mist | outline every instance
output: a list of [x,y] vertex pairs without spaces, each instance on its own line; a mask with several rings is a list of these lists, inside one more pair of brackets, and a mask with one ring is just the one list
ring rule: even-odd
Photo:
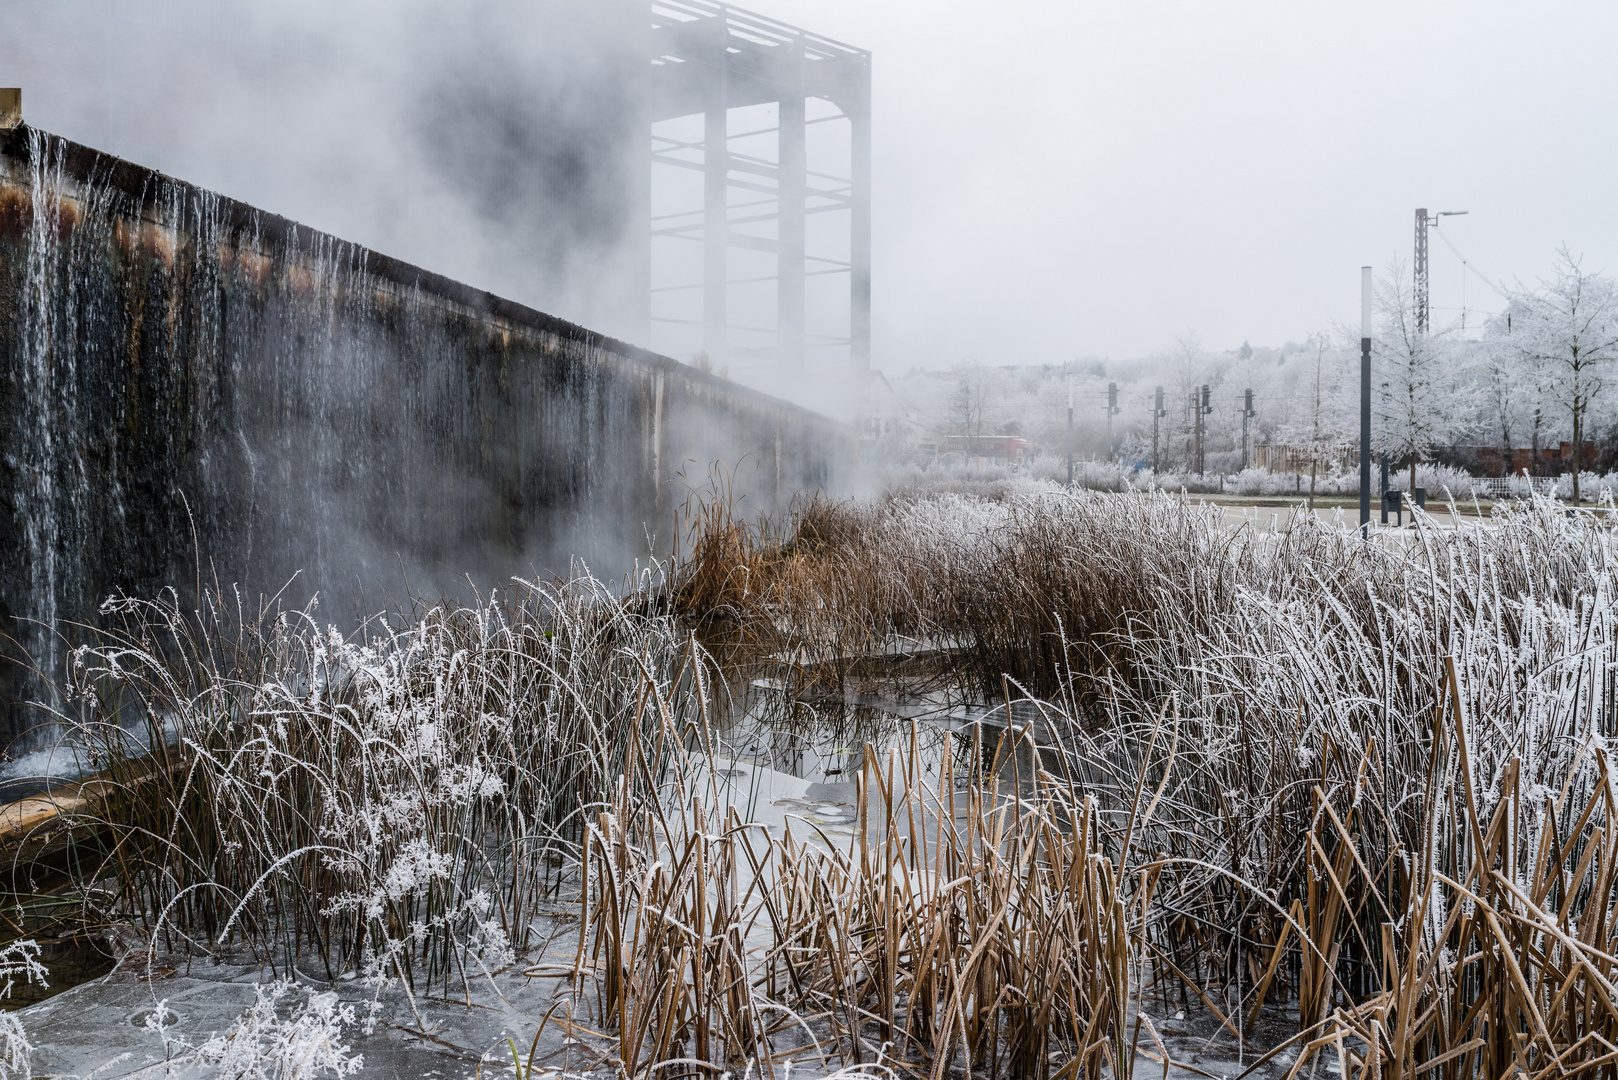
[[644,14],[634,4],[544,0],[540,3],[292,2],[275,5],[178,0],[25,0],[7,5],[7,32],[0,40],[0,70],[7,85],[23,86],[25,117],[42,128],[605,333],[644,343],[644,198],[644,142],[637,102]]
[[[1618,11],[1598,3],[1566,3],[1526,19],[1516,4],[1229,5],[1143,4],[1112,12],[1027,1],[985,17],[978,7],[816,0],[758,0],[761,12],[873,50],[875,90],[874,365],[891,373],[944,367],[975,354],[999,363],[1063,363],[1085,355],[1143,357],[1193,332],[1215,350],[1298,340],[1353,311],[1356,267],[1408,253],[1413,208],[1470,209],[1433,244],[1433,305],[1446,312],[1498,310],[1486,281],[1533,280],[1565,241],[1603,268],[1618,268],[1618,225],[1606,211],[1614,87],[1602,50],[1618,28]],[[0,70],[25,88],[25,113],[41,126],[545,310],[688,360],[698,346],[675,335],[654,338],[644,323],[643,141],[629,101],[645,14],[638,5],[551,0],[537,4],[205,3],[196,0],[12,0],[0,49]],[[733,364],[732,376],[813,399],[823,384],[794,385]],[[771,305],[737,296],[740,317]]]

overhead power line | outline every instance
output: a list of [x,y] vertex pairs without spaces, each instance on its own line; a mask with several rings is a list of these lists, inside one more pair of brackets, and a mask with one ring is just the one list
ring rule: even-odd
[[1450,249],[1454,253],[1462,260],[1463,267],[1471,272],[1487,285],[1503,299],[1510,300],[1510,296],[1499,286],[1475,267],[1465,255],[1451,242],[1443,230],[1433,230]]

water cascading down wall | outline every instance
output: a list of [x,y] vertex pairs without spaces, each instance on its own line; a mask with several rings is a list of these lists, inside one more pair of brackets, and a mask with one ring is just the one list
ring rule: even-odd
[[11,663],[0,662],[0,747],[28,745],[46,675],[61,671],[73,621],[92,621],[107,596],[220,585],[254,608],[270,594],[300,606],[319,591],[334,622],[381,606],[381,590],[432,595],[464,583],[567,571],[574,557],[601,575],[623,572],[636,558],[669,553],[677,510],[720,462],[744,513],[779,511],[797,492],[838,485],[853,443],[849,427],[691,368],[24,125],[0,134],[0,628]]

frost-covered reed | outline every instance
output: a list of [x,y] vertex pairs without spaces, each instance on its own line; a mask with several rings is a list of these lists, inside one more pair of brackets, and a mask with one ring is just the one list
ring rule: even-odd
[[[958,493],[858,502],[804,501],[789,520],[754,526],[708,504],[672,577],[612,592],[591,581],[517,585],[469,606],[425,605],[347,638],[304,613],[181,612],[172,601],[114,601],[102,641],[76,654],[71,718],[121,794],[84,823],[75,855],[86,904],[145,926],[156,948],[250,950],[285,971],[298,959],[427,991],[522,957],[536,913],[571,909],[581,920],[573,958],[532,969],[563,989],[557,1011],[602,1034],[601,1059],[625,1076],[713,1075],[747,1061],[1050,1078],[1129,1075],[1138,1055],[1169,1056],[1150,1015],[1200,1009],[1246,1055],[1260,1017],[1291,1016],[1297,1035],[1273,1053],[1296,1076],[1326,1056],[1347,1076],[1598,1075],[1618,1064],[1618,787],[1607,744],[1618,724],[1618,569],[1608,517],[1541,499],[1500,509],[1492,519],[1361,537],[1316,517],[1271,530],[1164,493],[1062,495],[1042,489],[989,499]],[[850,834],[802,824],[771,832],[734,808],[717,779],[716,664],[690,635],[695,625],[740,669],[767,663],[786,697],[848,692],[894,656],[1012,718],[1005,742],[981,725],[925,767],[921,739],[860,758]],[[137,714],[154,735],[138,756],[125,734]]]
[[[215,596],[198,612],[186,613],[172,600],[114,599],[104,610],[109,629],[74,654],[71,726],[114,789],[85,824],[104,841],[77,849],[77,877],[88,886],[114,882],[116,895],[90,890],[98,908],[144,927],[156,947],[200,954],[243,948],[285,972],[302,960],[332,979],[343,974],[401,980],[419,992],[507,964],[525,946],[530,921],[578,855],[589,808],[611,797],[636,727],[651,722],[645,701],[655,690],[682,718],[694,716],[692,664],[701,662],[672,619],[660,614],[658,585],[647,575],[618,593],[587,577],[556,585],[519,582],[473,605],[424,605],[346,636],[319,624],[310,611],[247,613]],[[148,746],[129,745],[130,716],[147,719]]]
[[838,839],[801,820],[778,832],[750,823],[697,786],[680,785],[666,806],[635,808],[622,799],[596,819],[588,852],[578,955],[571,964],[548,964],[530,972],[567,981],[563,1000],[617,1032],[606,1058],[625,1076],[653,1075],[662,1063],[717,1075],[728,1062],[755,1061],[766,1076],[783,1064],[902,1066],[907,1074],[947,1075],[959,1063],[986,1076],[1127,1075],[1131,1060],[1125,1015],[1131,992],[1129,940],[1141,929],[1108,849],[1132,850],[1131,839],[1101,819],[1095,800],[1048,774],[1015,775],[1020,798],[1000,798],[997,776],[1016,765],[1009,743],[994,752],[977,739],[943,755],[941,771],[925,775],[915,740],[883,757],[869,747],[855,776],[857,809],[851,834]]
[[[1265,1003],[1298,1009],[1304,1044],[1340,1050],[1350,1073],[1391,1076],[1443,1062],[1454,1076],[1610,1068],[1618,1033],[1608,988],[1618,984],[1618,875],[1609,873],[1613,778],[1605,744],[1618,726],[1618,568],[1609,519],[1541,499],[1503,509],[1486,522],[1361,538],[1352,530],[1307,517],[1280,531],[1230,524],[1219,510],[1161,494],[1081,494],[982,499],[956,494],[860,503],[805,502],[790,529],[732,544],[748,558],[748,591],[726,613],[764,640],[825,658],[827,651],[905,638],[945,644],[957,675],[989,704],[1010,697],[1044,713],[1030,733],[1045,744],[1047,767],[1092,799],[1112,835],[1135,834],[1134,848],[1112,848],[1125,902],[1144,912],[1131,951],[1142,990],[1214,1011],[1237,1041]],[[1173,754],[1164,752],[1159,717],[1177,709]],[[1157,791],[1152,819],[1142,819],[1141,776]]]

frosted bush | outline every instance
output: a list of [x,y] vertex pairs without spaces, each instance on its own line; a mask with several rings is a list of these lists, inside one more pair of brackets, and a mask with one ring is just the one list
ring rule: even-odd
[[[1596,473],[1592,471],[1585,471],[1580,474],[1580,492],[1584,500],[1600,503],[1610,502],[1618,491],[1618,473]],[[1568,473],[1556,478],[1555,496],[1560,499],[1572,499],[1572,474]]]
[[[942,459],[929,463],[885,467],[870,474],[872,493],[917,497],[930,494],[949,493],[1006,501],[1033,498],[1065,487],[1067,476],[1066,456],[1046,454],[1013,464]],[[1155,473],[1133,460],[1110,462],[1080,458],[1073,462],[1074,487],[1097,491],[1157,490],[1198,494],[1223,493],[1264,497],[1304,497],[1310,493],[1311,480],[1307,473],[1279,472],[1250,467],[1238,470],[1239,454],[1224,453],[1209,456],[1209,468],[1201,477],[1193,472],[1168,470]],[[1420,463],[1416,472],[1416,483],[1434,503],[1491,496],[1488,484],[1464,470],[1436,463]],[[1323,497],[1357,497],[1361,479],[1357,468],[1343,469],[1324,465],[1313,481],[1314,494]],[[1581,473],[1581,489],[1589,500],[1599,503],[1618,490],[1618,473],[1601,474]],[[1570,474],[1557,478],[1544,478],[1545,493],[1571,499],[1572,479]],[[1409,486],[1408,467],[1389,469],[1389,488],[1402,491]],[[1373,498],[1380,490],[1380,463],[1373,461]],[[1527,493],[1525,486],[1510,493],[1519,499]]]
[[[0,949],[0,975],[5,981],[0,991],[0,998],[8,998],[20,975],[25,983],[48,986],[48,972],[39,961],[40,946],[32,939],[13,942]],[[12,1077],[26,1078],[31,1075],[30,1062],[35,1048],[29,1040],[19,1017],[15,1012],[0,1012],[0,1080],[8,1080]]]
[[335,992],[305,993],[290,980],[279,980],[254,987],[256,1002],[236,1019],[228,1032],[213,1035],[198,1045],[175,1033],[163,1020],[171,1015],[162,1001],[149,1014],[145,1027],[161,1037],[169,1056],[163,1067],[167,1076],[197,1068],[209,1069],[221,1080],[290,1080],[328,1076],[340,1078],[360,1072],[364,1056],[352,1053],[350,1044],[343,1041],[344,1029],[356,1024],[355,1007],[340,1003]]
[[[77,652],[74,683],[86,742],[115,729],[105,718],[162,708],[177,741],[178,766],[154,783],[130,783],[153,840],[125,849],[123,871],[147,876],[126,895],[155,898],[150,908],[129,912],[153,931],[151,939],[207,951],[245,946],[266,959],[309,949],[332,977],[347,969],[378,985],[399,979],[417,991],[509,964],[523,947],[529,915],[576,853],[581,809],[607,798],[624,769],[633,727],[648,742],[657,726],[697,711],[678,673],[693,655],[673,618],[655,611],[661,577],[651,574],[617,592],[588,577],[554,585],[520,582],[472,607],[422,606],[393,626],[349,637],[316,623],[311,612],[283,612],[239,626],[211,605],[189,622],[173,603],[117,599],[103,613],[125,620],[109,641]],[[141,778],[144,765],[109,746],[114,777]]]

